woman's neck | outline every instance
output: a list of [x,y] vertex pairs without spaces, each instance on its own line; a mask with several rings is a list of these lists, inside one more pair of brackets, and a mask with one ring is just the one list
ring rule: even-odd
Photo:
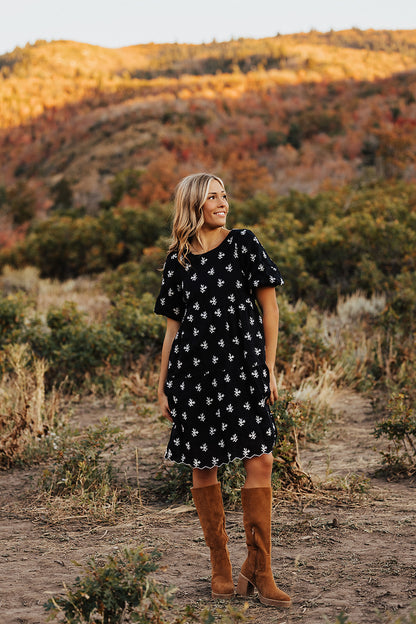
[[223,227],[210,229],[201,228],[199,233],[200,245],[196,238],[192,238],[191,245],[193,251],[198,254],[205,253],[218,246],[225,239],[229,232],[230,231]]

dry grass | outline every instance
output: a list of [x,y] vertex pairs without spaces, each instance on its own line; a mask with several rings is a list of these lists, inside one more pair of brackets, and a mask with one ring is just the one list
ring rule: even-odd
[[46,366],[44,360],[35,360],[33,365],[29,365],[29,355],[26,345],[12,345],[6,348],[6,361],[10,368],[10,372],[5,374],[0,384],[0,402],[1,406],[0,421],[0,466],[9,467],[30,443],[47,435],[52,428],[56,417],[59,411],[60,398],[59,393],[55,389],[46,399],[44,381]]
[[55,280],[39,278],[39,269],[30,265],[20,269],[16,269],[6,265],[3,269],[0,278],[0,294],[8,295],[19,291],[29,295],[35,309],[41,316],[45,316],[50,307],[61,307],[67,301],[74,302],[79,310],[87,315],[92,322],[103,320],[112,304],[101,288],[99,279],[87,276],[83,276],[62,282]]
[[7,265],[3,267],[2,274],[0,277],[0,291],[7,295],[20,291],[23,291],[28,294],[38,296],[40,282],[39,275],[39,271],[36,267],[28,266],[21,269],[15,269]]
[[107,296],[103,293],[98,280],[90,277],[83,276],[78,278],[60,282],[48,279],[40,280],[39,286],[39,290],[36,302],[37,311],[42,315],[46,314],[47,310],[52,307],[61,307],[65,302],[69,301],[74,302],[79,310],[85,313],[92,322],[98,322],[104,319],[111,305]]
[[377,317],[382,313],[386,305],[386,296],[383,294],[375,294],[368,298],[360,291],[358,291],[347,297],[340,297],[337,306],[337,316],[340,322],[344,326],[354,324],[359,320],[366,316]]
[[374,320],[382,314],[386,306],[386,299],[384,295],[374,295],[368,299],[361,291],[350,296],[340,298],[337,307],[335,314],[325,314],[322,319],[321,330],[323,340],[330,348],[337,362],[337,370],[339,370],[345,384],[352,388],[359,387],[369,370],[373,367],[379,368],[385,378],[390,380],[391,374],[391,367],[396,355],[395,345],[391,337],[387,352],[382,347],[383,336],[382,331],[374,327]]

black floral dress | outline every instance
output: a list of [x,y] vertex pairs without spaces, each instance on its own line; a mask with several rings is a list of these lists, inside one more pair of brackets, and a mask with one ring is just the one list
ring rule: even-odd
[[187,267],[180,265],[176,252],[169,253],[165,263],[161,288],[155,307],[155,312],[181,322],[180,326],[172,345],[165,388],[173,421],[173,425],[165,457],[175,462],[187,464],[195,468],[210,468],[239,459],[250,458],[271,452],[276,439],[276,430],[267,400],[270,393],[268,369],[265,362],[265,345],[262,320],[255,298],[255,288],[284,284],[279,271],[253,233],[245,228],[230,231],[219,246],[201,255],[189,254]]

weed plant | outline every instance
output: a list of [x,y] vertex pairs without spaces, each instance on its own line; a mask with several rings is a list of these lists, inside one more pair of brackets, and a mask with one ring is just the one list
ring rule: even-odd
[[93,557],[83,568],[84,575],[77,577],[72,588],[66,589],[66,596],[50,598],[44,605],[52,620],[61,615],[65,618],[61,621],[73,624],[82,624],[92,622],[101,622],[105,624],[119,624],[128,616],[130,622],[150,622],[157,624],[164,622],[164,611],[172,602],[173,590],[156,584],[148,575],[157,569],[155,551],[150,555],[139,549],[135,550],[125,550],[119,557],[111,556],[105,565],[100,565]]
[[[8,468],[17,463],[28,460],[30,454],[32,461],[40,460],[45,449],[51,450],[50,435],[57,425],[61,397],[59,392],[54,390],[46,397],[44,380],[47,366],[44,361],[37,359],[30,361],[30,353],[26,345],[13,344],[6,347],[4,351],[5,363],[8,372],[4,374],[0,381],[0,467]],[[36,446],[38,451],[42,448],[43,452],[36,452]],[[43,444],[45,440],[49,440],[47,444]]]
[[388,415],[386,419],[376,425],[374,432],[375,438],[387,438],[390,443],[387,450],[381,450],[382,460],[386,472],[392,474],[410,476],[416,474],[416,413],[410,402],[409,397],[402,393],[393,393],[388,404]]
[[[179,464],[169,465],[163,464],[160,468],[156,475],[156,483],[152,484],[151,488],[155,494],[163,500],[173,503],[177,503],[182,502],[187,503],[192,500],[191,492],[192,482],[192,468],[184,464]],[[229,509],[234,509],[239,506],[240,494],[240,489],[244,485],[245,477],[245,472],[242,460],[237,460],[229,464],[221,466],[218,471],[218,478],[221,482],[224,505]]]
[[68,624],[120,624],[124,622],[135,622],[139,624],[209,624],[216,622],[220,624],[234,624],[247,621],[244,614],[246,607],[241,610],[229,606],[225,611],[206,608],[200,613],[190,606],[181,611],[174,609],[173,600],[175,589],[171,587],[165,587],[155,582],[150,575],[158,569],[157,559],[161,556],[156,550],[149,554],[140,549],[125,550],[119,556],[111,556],[101,565],[92,557],[83,567],[84,576],[78,576],[71,588],[66,588],[65,595],[52,597],[43,606],[49,614],[48,620],[60,618],[60,622]]
[[334,491],[339,493],[350,502],[360,502],[368,493],[370,489],[370,479],[364,476],[352,473],[342,476],[336,475],[328,477],[320,486],[321,489],[327,491]]
[[88,428],[84,431],[71,436],[67,435],[60,440],[53,464],[44,469],[40,479],[40,484],[43,490],[53,497],[71,498],[73,504],[78,502],[79,506],[86,507],[93,510],[103,516],[108,515],[108,509],[113,511],[122,494],[116,471],[111,458],[122,446],[122,437],[119,433],[119,429],[112,427],[107,419],[103,419],[99,425]]
[[272,410],[277,430],[277,442],[273,450],[274,464],[273,463],[272,482],[276,490],[308,491],[313,489],[312,479],[301,469],[299,462],[299,445],[300,439],[305,437],[305,431],[309,418],[313,415],[313,411],[308,409],[307,405],[295,401],[290,395],[277,401]]

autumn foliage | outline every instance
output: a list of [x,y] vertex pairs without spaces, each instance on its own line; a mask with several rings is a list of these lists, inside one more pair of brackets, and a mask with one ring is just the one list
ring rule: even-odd
[[[0,151],[5,157],[0,160],[0,195],[1,245],[7,245],[24,236],[28,222],[57,210],[76,208],[95,214],[104,204],[148,206],[153,201],[168,202],[178,178],[196,170],[211,170],[223,176],[234,198],[245,198],[259,191],[286,195],[292,188],[312,194],[323,188],[334,188],[361,177],[415,179],[416,111],[416,31],[354,31],[315,33],[199,45],[145,45],[113,50],[69,42],[38,42],[0,57]],[[114,180],[120,181],[126,171],[134,171],[137,179],[114,194]]]

